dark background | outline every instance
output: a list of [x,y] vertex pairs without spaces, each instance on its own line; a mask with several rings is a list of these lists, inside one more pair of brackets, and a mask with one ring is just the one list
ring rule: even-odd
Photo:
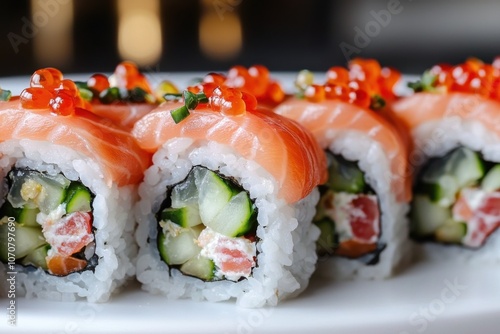
[[[176,0],[158,1],[161,32],[162,54],[154,60],[141,64],[144,68],[164,72],[225,70],[233,64],[251,65],[257,63],[266,64],[272,71],[295,71],[305,68],[322,72],[332,65],[344,65],[346,61],[340,45],[346,43],[354,46],[355,28],[363,30],[374,19],[370,12],[384,10],[392,0],[359,1],[293,0]],[[88,0],[42,0],[20,1],[2,1],[0,12],[0,76],[27,75],[39,67],[54,66],[66,72],[110,72],[121,59],[117,46],[119,24],[118,1]],[[378,58],[383,65],[391,65],[406,73],[419,73],[436,62],[460,62],[473,55],[490,62],[500,51],[500,0],[467,1],[463,0],[400,0],[401,13],[391,16],[390,22],[370,38],[369,44],[353,55]],[[64,60],[41,55],[35,40],[49,29],[44,25],[38,28],[38,33],[33,36],[25,36],[22,31],[27,19],[33,22],[33,6],[37,1],[47,5],[70,6],[72,19],[65,36],[71,40],[70,46],[66,46]],[[229,54],[213,56],[200,47],[199,25],[202,17],[208,13],[218,16],[217,26],[228,31],[235,28],[230,23],[239,20],[241,28],[241,47]],[[9,38],[9,34],[23,37],[17,53]],[[59,47],[59,36],[54,36],[49,50],[57,52]],[[140,3],[158,0],[118,0]],[[57,14],[48,19],[52,22],[60,19]],[[213,34],[212,38],[218,38],[219,34]]]

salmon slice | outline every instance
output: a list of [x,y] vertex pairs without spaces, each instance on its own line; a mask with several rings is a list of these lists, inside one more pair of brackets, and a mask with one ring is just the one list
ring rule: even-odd
[[50,273],[54,275],[61,276],[65,276],[71,273],[80,271],[84,269],[87,265],[87,261],[69,256],[66,256],[58,254],[56,254],[47,257],[47,266]]
[[319,184],[326,182],[327,178],[327,164],[325,155],[311,134],[297,123],[266,110],[249,111],[243,116],[225,116],[218,112],[206,109],[197,109],[191,112],[190,116],[176,125],[169,112],[179,106],[179,104],[165,103],[158,108],[137,122],[132,132],[141,147],[149,152],[154,152],[169,139],[180,137],[186,137],[197,140],[209,140],[230,146],[244,158],[255,161],[271,174],[277,181],[280,188],[278,195],[289,203],[293,203],[305,197]]
[[367,135],[373,140],[379,143],[389,159],[392,176],[390,180],[392,190],[399,202],[408,202],[411,198],[411,180],[408,176],[408,152],[407,141],[401,138],[398,130],[387,120],[376,112],[337,100],[329,100],[319,103],[310,102],[303,99],[291,98],[277,107],[274,111],[279,114],[296,121],[312,132],[322,147],[326,149],[332,140],[346,131],[357,131]]
[[426,122],[442,119],[446,117],[459,117],[465,120],[475,120],[481,122],[486,128],[500,136],[500,103],[474,94],[460,93],[437,94],[431,93],[417,93],[413,95],[402,99],[392,104],[389,109],[392,114],[403,122],[408,129],[411,130]]
[[112,104],[92,103],[92,112],[97,115],[108,119],[127,130],[131,130],[134,124],[141,118],[158,106],[154,104],[144,103],[118,103]]
[[142,179],[144,171],[150,165],[151,155],[140,149],[131,135],[118,127],[114,126],[106,119],[97,116],[85,110],[76,108],[74,116],[61,116],[51,113],[49,109],[23,109],[18,98],[14,98],[7,102],[0,102],[0,142],[12,139],[26,139],[49,142],[68,147],[96,161],[102,169],[108,184],[116,183],[120,186],[139,183]]
[[43,224],[43,233],[46,240],[57,253],[61,255],[70,256],[76,253],[93,241],[94,241],[94,236],[92,232],[91,214],[83,212],[75,212],[61,219],[51,222]]

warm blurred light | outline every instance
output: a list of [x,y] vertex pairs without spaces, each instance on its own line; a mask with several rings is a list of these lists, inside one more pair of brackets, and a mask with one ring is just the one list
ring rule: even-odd
[[227,60],[236,56],[240,51],[242,47],[242,31],[241,22],[236,10],[224,12],[222,16],[221,13],[214,10],[207,10],[201,17],[199,25],[199,40],[202,51],[209,57],[219,60]]
[[160,59],[162,52],[162,35],[160,17],[160,0],[117,0],[118,10],[118,50],[121,58],[135,62],[140,66],[148,66],[156,64]]
[[54,66],[58,67],[67,64],[72,60],[73,52],[73,20],[74,22],[73,11],[74,5],[72,0],[64,1],[53,1],[31,0],[31,21],[34,38],[34,51],[36,60],[44,66]]

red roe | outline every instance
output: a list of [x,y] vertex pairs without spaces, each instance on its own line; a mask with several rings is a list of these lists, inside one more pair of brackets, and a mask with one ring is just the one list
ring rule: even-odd
[[139,70],[137,66],[133,63],[129,61],[125,61],[117,65],[114,72],[113,76],[114,86],[120,88],[124,88],[128,90],[131,90],[135,88],[139,88],[143,89],[146,93],[151,94],[152,90],[147,79]]
[[454,66],[447,64],[440,64],[433,66],[430,70],[430,74],[435,75],[436,79],[432,86],[439,91],[450,92],[457,92],[477,94],[483,97],[490,98],[496,100],[500,100],[500,57],[496,57],[491,64],[487,64],[476,58],[469,58],[464,63]]
[[[336,66],[330,68],[326,74],[326,81],[325,85],[310,84],[298,78],[298,87],[306,87],[303,91],[304,98],[312,102],[320,102],[326,99],[333,100],[338,100],[356,105],[364,108],[368,108],[372,105],[372,100],[379,97],[385,100],[394,100],[396,97],[394,91],[396,84],[401,80],[401,73],[393,68],[386,67],[382,68],[376,60],[357,58],[350,61],[347,68]],[[303,79],[307,76],[303,75]]]
[[97,93],[99,93],[109,88],[110,86],[108,79],[105,75],[101,74],[93,74],[87,81],[87,86],[92,90]]
[[198,103],[199,108],[207,107],[213,111],[222,113],[227,116],[237,116],[245,114],[248,111],[256,110],[258,102],[255,96],[241,89],[229,87],[225,85],[218,85],[213,82],[205,82],[198,85],[188,87],[187,90],[193,93],[198,94],[202,92],[205,94],[208,99],[208,103]]
[[76,85],[72,80],[64,79],[62,73],[58,70],[54,68],[44,68],[34,72],[30,80],[30,87],[25,89],[21,92],[20,99],[21,104],[24,108],[31,109],[44,109],[49,108],[54,113],[65,116],[73,115],[76,107],[88,109],[90,105],[80,97],[78,89]]
[[241,89],[242,91],[247,92],[254,96],[259,103],[268,103],[272,105],[277,105],[285,99],[285,93],[281,86],[270,77],[269,69],[262,65],[255,65],[248,68],[238,65],[231,68],[228,72],[227,76],[211,73],[206,76],[203,81],[205,83],[214,83],[218,86],[224,86]]

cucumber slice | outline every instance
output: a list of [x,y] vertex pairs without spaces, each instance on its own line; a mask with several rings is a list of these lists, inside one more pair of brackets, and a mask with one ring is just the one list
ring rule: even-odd
[[[8,223],[0,224],[0,260],[7,263],[9,253],[13,254],[17,260],[24,257],[39,247],[47,243],[40,228],[22,226],[16,223],[14,225],[14,231],[10,228]],[[13,237],[13,239],[9,241],[9,237]]]
[[81,212],[89,212],[92,210],[91,205],[92,199],[92,195],[88,188],[79,182],[72,182],[67,191],[67,194],[65,199],[66,205],[66,213]]
[[435,232],[435,236],[436,240],[441,242],[448,243],[460,243],[467,232],[467,224],[463,222],[459,223],[451,221],[439,227]]
[[481,186],[481,187],[484,191],[491,192],[500,189],[500,165],[496,165],[488,172],[482,181]]
[[[185,206],[194,206],[198,209],[198,190],[196,186],[195,177],[194,172],[190,172],[186,180],[181,183],[177,185],[172,189],[171,200],[172,204],[170,205],[174,208],[181,208]],[[197,167],[196,169],[202,169]]]
[[168,208],[162,211],[161,216],[162,221],[170,221],[182,227],[192,227],[201,224],[201,219],[199,214],[198,205],[190,205],[185,207],[179,208]]
[[417,238],[432,236],[437,229],[451,219],[451,213],[450,209],[442,207],[437,204],[432,202],[426,195],[415,195],[413,201],[410,215],[411,221],[411,235]]
[[189,260],[180,267],[180,271],[185,274],[199,278],[206,281],[211,280],[214,278],[215,269],[215,265],[213,261],[204,257],[198,256],[200,257],[195,257]]
[[16,169],[10,172],[9,177],[12,181],[12,185],[8,194],[7,198],[15,208],[25,207],[30,208],[39,208],[42,212],[47,214],[51,211],[55,209],[64,201],[66,193],[66,189],[69,185],[70,181],[61,175],[50,176],[36,171]]
[[31,265],[37,268],[41,268],[48,271],[46,259],[48,251],[51,248],[49,244],[46,244],[36,249],[27,255],[21,262],[22,265],[26,266]]
[[434,201],[438,202],[443,206],[448,206],[455,202],[457,192],[463,187],[474,184],[484,176],[484,166],[480,156],[475,152],[463,146],[452,151],[446,155],[440,158],[434,159],[430,162],[421,176],[420,180],[425,184],[430,185],[436,185],[435,191],[430,193],[431,197]]
[[200,253],[201,249],[195,242],[196,237],[194,232],[190,229],[183,229],[175,236],[167,235],[162,231],[159,232],[158,239],[158,246],[161,257],[168,265],[179,265],[183,264]]
[[460,188],[457,179],[453,176],[445,174],[441,177],[434,184],[421,183],[418,187],[417,192],[428,195],[432,202],[434,202],[445,208],[450,207],[456,200],[457,194]]
[[229,237],[237,237],[245,234],[252,229],[255,221],[254,211],[249,197],[246,191],[241,191],[228,202],[212,220],[203,222],[206,226],[219,233]]
[[17,219],[17,221],[21,226],[36,227],[40,227],[40,224],[37,223],[36,218],[37,214],[41,211],[40,210],[36,208],[35,209],[23,208],[25,209],[21,209]]
[[7,199],[4,204],[0,210],[0,218],[7,217],[7,218],[11,217],[15,218],[16,222],[21,226],[36,227],[41,227],[36,221],[36,215],[40,212],[37,208],[33,209],[27,208],[13,208],[9,201]]
[[329,175],[328,183],[331,189],[336,192],[361,193],[365,187],[364,173],[358,167],[357,163],[346,160],[340,156],[329,155],[329,160],[330,164],[328,169]]
[[321,254],[333,254],[334,250],[338,247],[338,244],[335,232],[335,223],[329,218],[326,217],[314,223],[319,227],[321,233],[316,245],[318,253]]
[[228,203],[233,195],[233,191],[231,186],[227,184],[224,180],[215,173],[205,168],[198,167],[194,169],[196,184],[199,194],[199,210],[202,222],[207,226],[210,222],[214,221],[214,219]]

